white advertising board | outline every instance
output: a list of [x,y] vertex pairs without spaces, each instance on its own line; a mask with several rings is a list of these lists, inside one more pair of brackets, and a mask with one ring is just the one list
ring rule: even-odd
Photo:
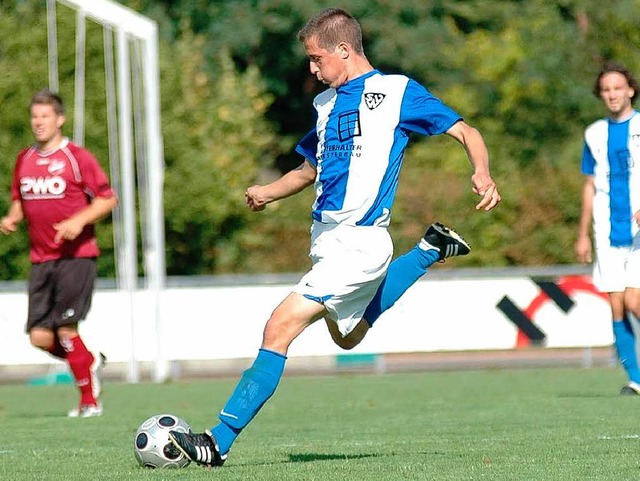
[[[551,348],[609,346],[612,342],[611,317],[606,299],[594,290],[587,276],[571,276],[556,278],[544,285],[528,277],[453,279],[431,279],[427,276],[405,293],[403,298],[380,318],[361,345],[348,353],[388,353],[515,349],[533,344],[509,316],[525,318],[542,337],[535,344]],[[271,312],[290,291],[292,284],[167,288],[158,299],[164,322],[161,341],[168,360],[201,360],[253,358],[261,343],[263,327]],[[128,362],[132,349],[138,361],[154,361],[156,353],[154,297],[143,291],[130,294],[121,291],[97,289],[91,311],[80,330],[87,344],[106,353],[112,362]],[[47,355],[30,346],[24,327],[27,309],[26,293],[0,293],[0,331],[0,365],[39,364],[56,362]],[[346,354],[332,343],[323,321],[319,321],[302,334],[291,346],[289,356],[310,356]],[[499,308],[505,301],[512,311]],[[135,321],[133,333],[129,322],[132,316]],[[552,288],[549,296],[543,287]]]

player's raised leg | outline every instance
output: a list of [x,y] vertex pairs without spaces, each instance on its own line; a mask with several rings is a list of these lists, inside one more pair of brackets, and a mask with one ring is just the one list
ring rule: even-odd
[[365,312],[364,316],[370,327],[374,324],[381,314],[393,306],[406,291],[410,287],[427,272],[428,268],[436,262],[443,262],[447,258],[467,255],[471,251],[469,244],[454,230],[436,222],[428,227],[422,239],[407,253],[397,258],[390,264],[388,272],[377,292]]
[[408,252],[392,261],[387,272],[386,276],[366,310],[363,318],[349,334],[343,336],[335,322],[326,318],[327,328],[334,342],[343,349],[349,350],[355,347],[363,340],[371,326],[375,323],[382,313],[391,308],[406,291],[411,286],[425,274],[430,266],[437,262],[441,262],[450,257],[466,255],[471,251],[467,242],[452,229],[446,227],[437,222],[428,227],[422,239]]

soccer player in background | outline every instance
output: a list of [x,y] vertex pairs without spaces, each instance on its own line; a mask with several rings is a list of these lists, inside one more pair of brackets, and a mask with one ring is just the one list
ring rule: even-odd
[[6,235],[13,233],[22,220],[26,220],[30,245],[31,271],[28,286],[28,314],[26,329],[32,345],[67,363],[80,392],[80,402],[67,414],[71,417],[92,417],[101,415],[103,410],[99,397],[101,389],[99,374],[105,359],[102,353],[93,353],[88,350],[78,332],[78,323],[84,319],[90,308],[96,274],[96,262],[99,252],[93,224],[110,213],[117,204],[117,199],[109,184],[107,176],[91,153],[63,136],[62,130],[65,120],[63,101],[59,95],[46,89],[33,94],[30,104],[31,127],[36,144],[21,151],[17,157],[11,190],[12,201],[7,215],[0,220],[0,231]]
[[609,63],[599,72],[592,92],[602,100],[607,111],[607,117],[594,122],[585,131],[581,170],[585,177],[582,195],[582,207],[577,240],[575,248],[578,260],[583,263],[592,263],[591,225],[593,228],[593,241],[595,248],[595,260],[593,268],[593,283],[600,291],[608,293],[612,314],[614,339],[617,355],[628,376],[628,384],[622,388],[620,395],[640,395],[640,373],[636,348],[636,341],[629,317],[640,317],[640,238],[638,226],[640,218],[640,117],[632,104],[637,95],[638,85],[631,72],[621,65]]
[[252,211],[261,211],[270,203],[293,195],[314,184],[316,195],[312,213],[311,252],[312,268],[273,312],[265,326],[262,345],[254,364],[243,374],[235,390],[219,415],[219,424],[202,434],[171,432],[172,441],[190,460],[209,466],[221,466],[225,461],[232,443],[276,390],[284,369],[288,348],[297,336],[315,321],[324,318],[333,340],[342,348],[351,349],[360,342],[381,313],[387,309],[434,263],[450,257],[469,253],[469,247],[459,235],[438,223],[429,226],[424,236],[412,250],[391,262],[393,246],[387,229],[404,153],[411,131],[427,136],[446,133],[462,144],[474,169],[472,178],[473,191],[482,197],[476,208],[488,211],[498,204],[500,196],[489,171],[489,156],[482,136],[456,113],[416,82],[402,75],[386,75],[374,69],[363,52],[361,28],[356,19],[342,9],[327,9],[312,19],[298,34],[309,58],[310,72],[330,88],[315,97],[316,127],[300,141],[296,149],[305,159],[299,167],[269,185],[255,185],[247,188],[245,201]]

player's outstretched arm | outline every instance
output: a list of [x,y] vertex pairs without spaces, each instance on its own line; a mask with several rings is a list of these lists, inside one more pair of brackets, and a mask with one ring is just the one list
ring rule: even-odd
[[305,160],[301,165],[286,174],[277,180],[269,184],[263,186],[257,185],[252,186],[247,189],[245,195],[245,201],[247,205],[251,210],[256,212],[264,210],[267,204],[296,194],[313,183],[316,176],[316,171],[315,167]]
[[477,210],[483,209],[488,212],[495,207],[501,200],[497,187],[490,174],[488,149],[480,132],[475,128],[470,126],[463,121],[459,121],[452,126],[446,133],[454,138],[464,146],[468,158],[474,169],[474,173],[471,178],[473,192],[482,197],[481,201],[476,206]]
[[6,216],[3,217],[0,221],[0,230],[3,234],[8,235],[16,231],[18,225],[23,219],[23,213],[21,201],[15,199],[12,203]]

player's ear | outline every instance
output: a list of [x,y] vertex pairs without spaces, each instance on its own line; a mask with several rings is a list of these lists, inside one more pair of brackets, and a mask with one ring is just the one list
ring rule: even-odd
[[57,116],[56,124],[58,129],[61,129],[64,124],[66,121],[66,117],[62,114]]
[[346,42],[342,42],[336,46],[336,51],[340,56],[340,58],[344,59],[348,58],[349,54],[349,46]]

